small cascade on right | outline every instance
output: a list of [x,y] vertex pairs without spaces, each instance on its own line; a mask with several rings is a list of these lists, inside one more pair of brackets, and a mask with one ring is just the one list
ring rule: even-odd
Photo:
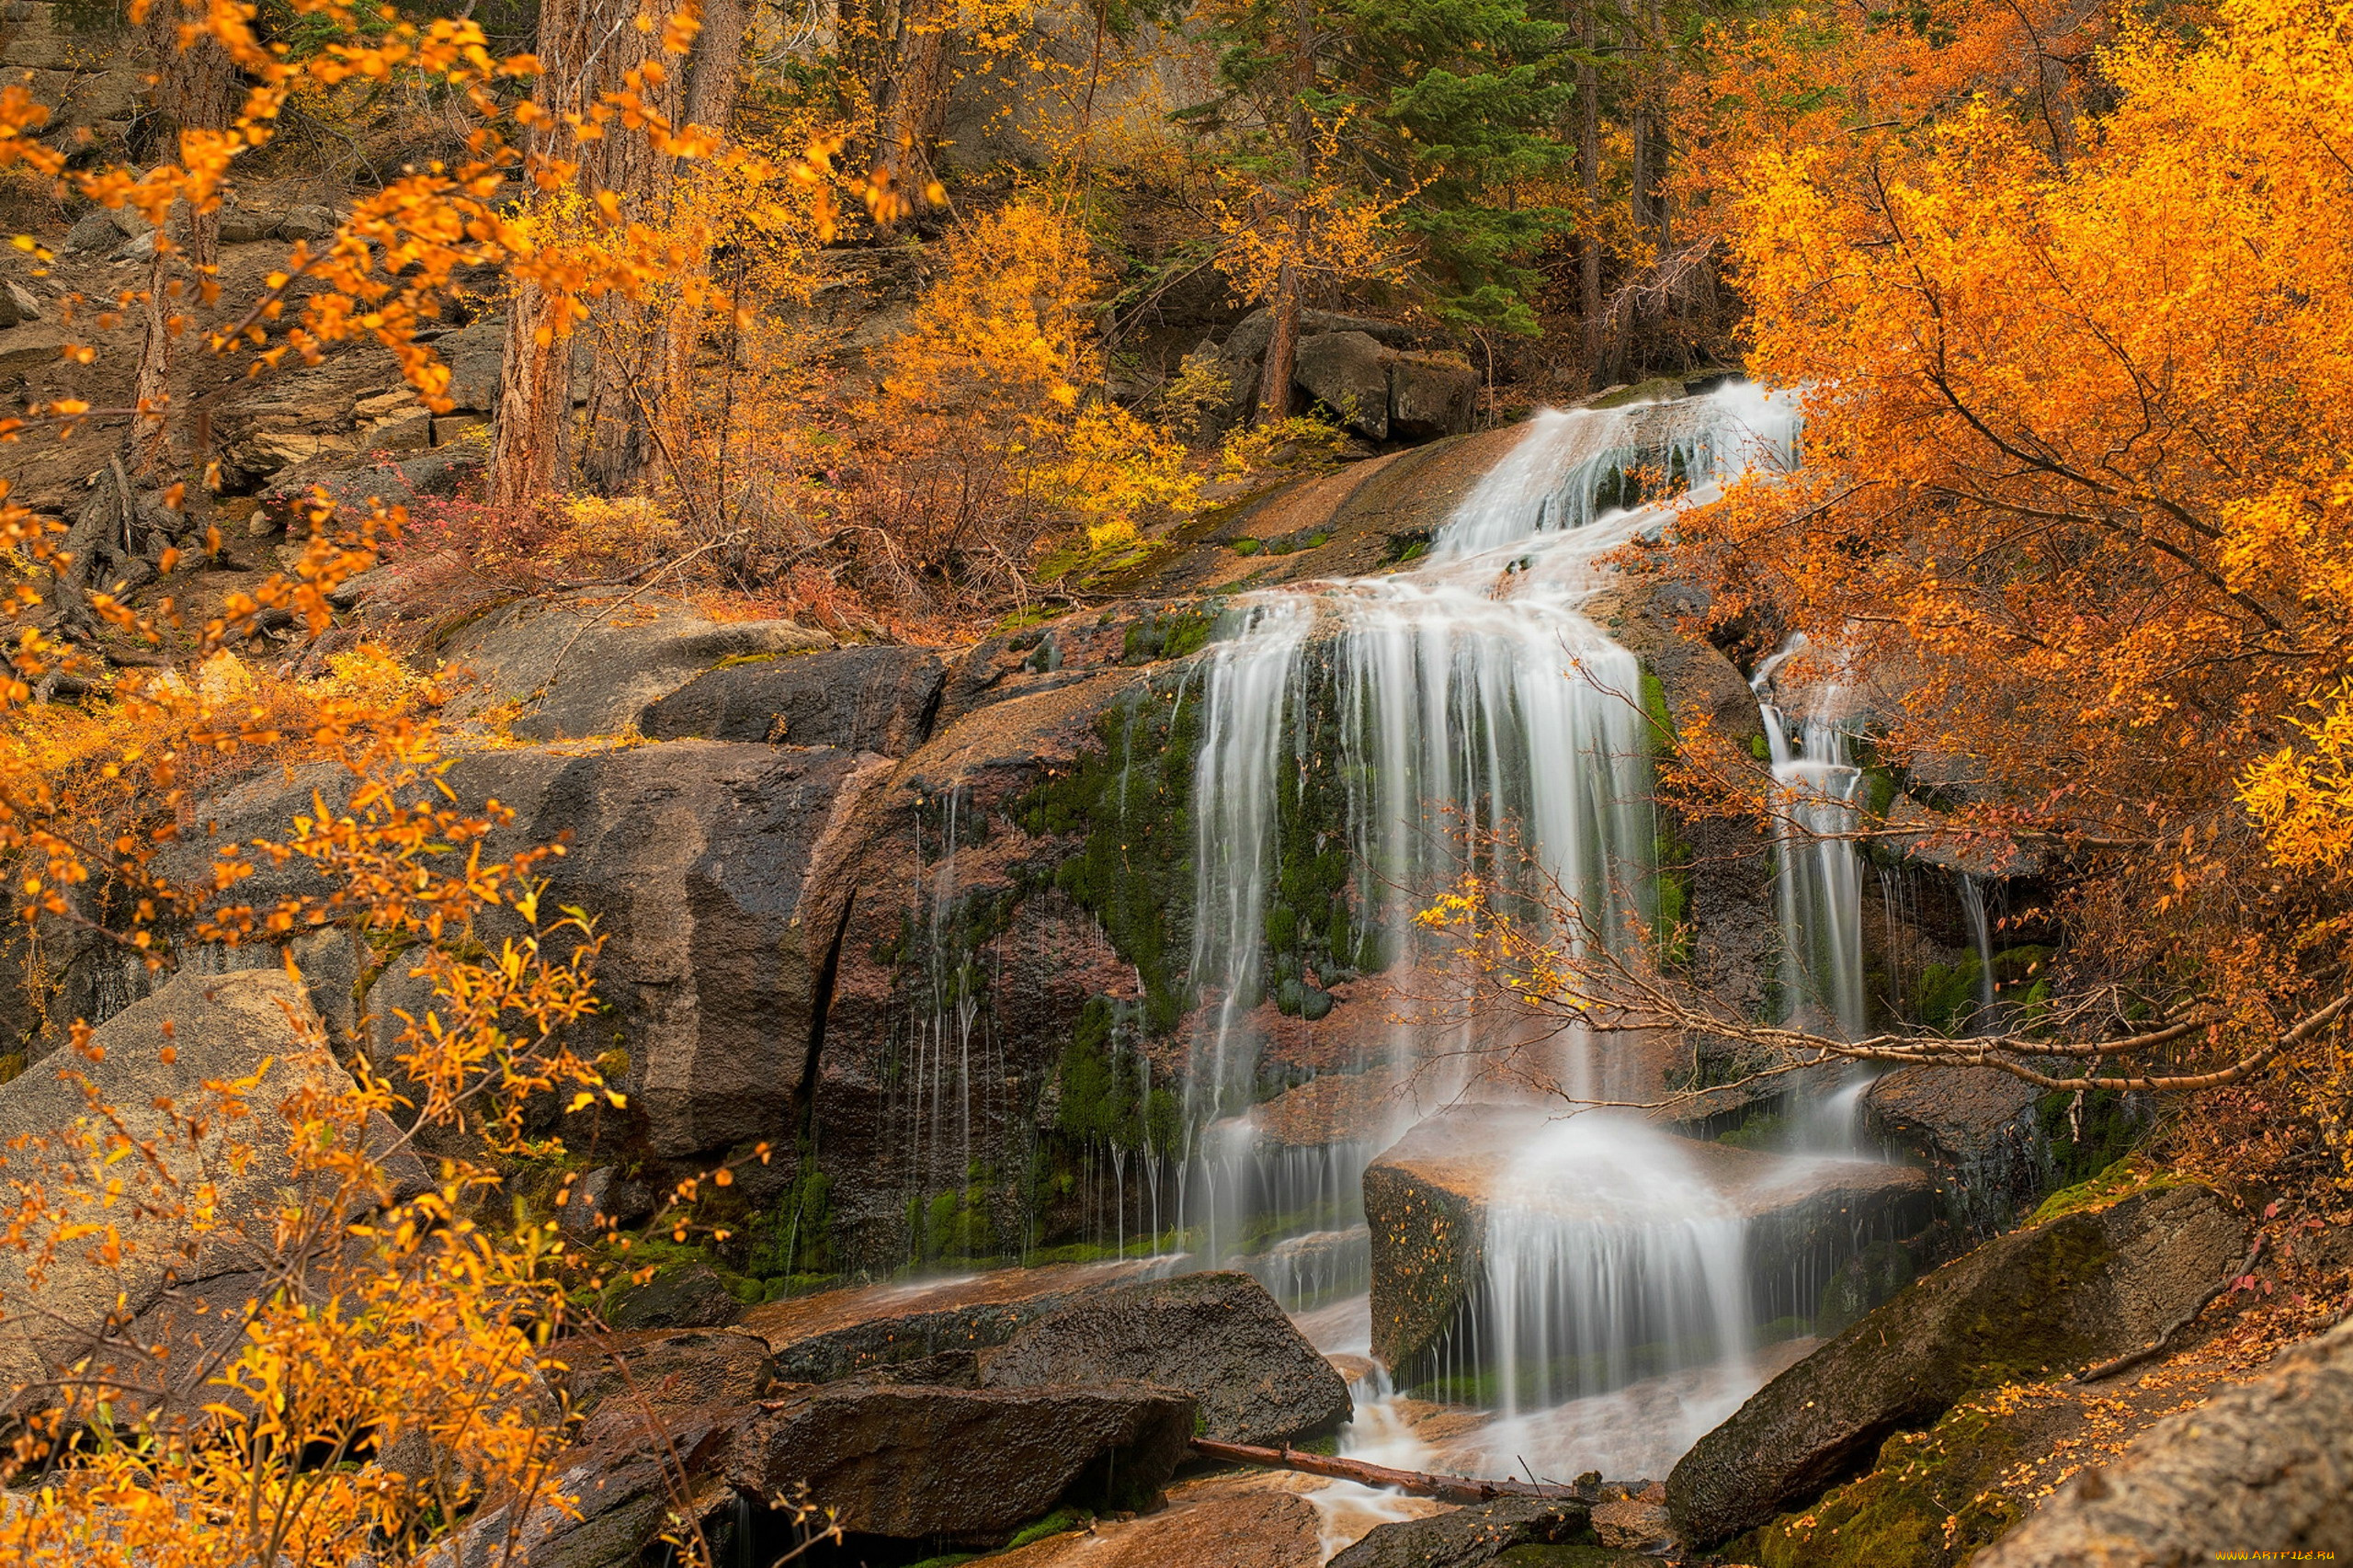
[[1836,680],[1800,691],[1801,708],[1781,689],[1780,674],[1809,651],[1802,633],[1760,665],[1753,679],[1775,779],[1776,887],[1781,941],[1778,976],[1783,1018],[1851,1039],[1861,1037],[1867,1025],[1861,919],[1861,869],[1853,836],[1859,824],[1861,770],[1851,760],[1849,736],[1840,722],[1844,687]]

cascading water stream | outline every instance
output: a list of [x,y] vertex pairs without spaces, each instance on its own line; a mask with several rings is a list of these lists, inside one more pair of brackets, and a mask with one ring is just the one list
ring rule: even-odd
[[1759,665],[1752,684],[1757,699],[1777,788],[1776,882],[1781,939],[1779,975],[1783,1011],[1788,1019],[1829,1028],[1850,1040],[1865,1033],[1866,1009],[1861,923],[1860,859],[1850,838],[1858,824],[1861,771],[1851,760],[1848,736],[1838,722],[1842,690],[1836,684],[1813,689],[1793,727],[1777,682],[1781,671],[1805,649],[1801,636]]
[[[1651,801],[1652,733],[1643,710],[1641,664],[1579,611],[1608,575],[1601,559],[1636,536],[1664,528],[1672,508],[1631,506],[1646,467],[1700,494],[1757,462],[1793,463],[1798,418],[1788,402],[1739,383],[1696,399],[1540,415],[1434,536],[1425,562],[1392,574],[1259,593],[1244,601],[1208,664],[1195,782],[1196,916],[1190,971],[1204,1000],[1191,1065],[1193,1143],[1179,1206],[1213,1262],[1282,1218],[1272,1205],[1335,1195],[1345,1211],[1368,1158],[1414,1118],[1401,1096],[1390,1127],[1316,1153],[1313,1179],[1273,1168],[1302,1153],[1264,1151],[1246,1110],[1257,1098],[1267,1003],[1312,1029],[1331,1007],[1328,987],[1366,971],[1416,962],[1415,913],[1458,873],[1465,843],[1490,858],[1480,869],[1505,886],[1528,885],[1519,858],[1581,914],[1574,940],[1619,940],[1653,899],[1656,827]],[[1400,1026],[1354,1066],[1401,1076],[1436,1055],[1462,1056],[1469,1042]],[[1580,1099],[1612,1092],[1604,1065],[1572,1038],[1541,1074]],[[1462,1074],[1427,1074],[1419,1085],[1435,1099],[1460,1092]]]

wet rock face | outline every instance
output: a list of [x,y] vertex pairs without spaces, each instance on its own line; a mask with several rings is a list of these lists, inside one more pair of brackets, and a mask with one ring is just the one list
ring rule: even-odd
[[[1425,1121],[1367,1167],[1363,1191],[1371,1234],[1373,1348],[1391,1368],[1410,1368],[1453,1323],[1482,1278],[1491,1208],[1536,1196],[1565,1219],[1608,1224],[1613,1217],[1605,1205],[1581,1210],[1577,1192],[1529,1196],[1512,1186],[1514,1154],[1552,1121],[1541,1107],[1467,1106],[1451,1108]],[[1865,1161],[1795,1159],[1679,1138],[1667,1145],[1678,1163],[1710,1184],[1747,1226],[1750,1269],[1760,1279],[1815,1270],[1822,1276],[1873,1240],[1907,1234],[1926,1221],[1930,1183],[1918,1170]],[[1810,1315],[1813,1302],[1793,1302]]]
[[1331,1560],[1330,1568],[1472,1568],[1506,1559],[1517,1548],[1595,1544],[1589,1507],[1584,1503],[1508,1499],[1423,1518],[1381,1525]]
[[566,1341],[561,1355],[566,1366],[561,1380],[573,1411],[604,1424],[624,1424],[640,1417],[660,1418],[717,1403],[741,1407],[764,1395],[775,1379],[774,1359],[766,1343],[756,1335],[734,1329],[712,1328],[608,1334]]
[[936,1537],[994,1544],[1004,1533],[1065,1503],[1105,1509],[1150,1507],[1188,1450],[1196,1413],[1188,1396],[1142,1385],[1025,1390],[843,1384],[787,1394],[747,1424],[729,1465],[729,1480],[742,1492],[781,1504],[804,1485],[853,1532],[906,1539]]
[[1805,1502],[1864,1466],[1892,1432],[1927,1426],[1972,1389],[2068,1370],[2147,1345],[2193,1310],[2243,1255],[2246,1227],[2208,1187],[2180,1187],[2136,1194],[2106,1210],[2071,1215],[1997,1238],[1921,1280],[1770,1382],[1678,1462],[1667,1483],[1667,1502],[1678,1525],[1699,1543],[1719,1541]]
[[1270,1447],[1297,1442],[1334,1428],[1353,1414],[1347,1385],[1328,1361],[1312,1346],[1257,1281],[1242,1273],[1211,1273],[1097,1289],[1051,1311],[1015,1333],[1003,1347],[983,1358],[982,1382],[990,1388],[1037,1388],[1131,1379],[1191,1394],[1201,1411],[1201,1436],[1223,1441]]
[[2044,1176],[2035,1107],[2041,1091],[2006,1074],[1963,1067],[1906,1066],[1879,1078],[1862,1096],[1866,1130],[1876,1139],[1906,1150],[1949,1180],[1949,1186],[1968,1221],[1983,1225],[2001,1219],[2034,1192]]
[[1978,1562],[1985,1568],[2094,1568],[2119,1563],[2178,1568],[2226,1560],[2232,1553],[2334,1553],[2353,1540],[2353,1322],[2282,1354],[2262,1375],[2149,1429],[2112,1462],[2086,1469]]

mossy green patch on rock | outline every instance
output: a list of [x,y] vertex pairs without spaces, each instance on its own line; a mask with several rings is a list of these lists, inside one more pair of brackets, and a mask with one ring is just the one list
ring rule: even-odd
[[2019,1506],[1993,1488],[2003,1471],[2019,1454],[2023,1442],[1999,1395],[1958,1405],[1925,1433],[1899,1433],[1886,1440],[1870,1474],[1830,1492],[1804,1512],[1778,1519],[1729,1544],[1723,1555],[1767,1568],[1956,1568],[2017,1522]]
[[1010,809],[1012,816],[1032,838],[1084,835],[1079,849],[1052,870],[1053,884],[1097,918],[1120,958],[1134,966],[1145,990],[1144,1026],[1156,1036],[1172,1030],[1188,1005],[1183,965],[1190,937],[1193,892],[1192,835],[1188,810],[1199,708],[1181,677],[1157,679],[1097,722],[1099,748],[1085,751],[1068,769],[1051,770]]
[[2135,1193],[2184,1185],[2186,1178],[2157,1166],[2141,1155],[2128,1155],[2107,1165],[2096,1176],[2051,1194],[2037,1210],[2028,1223],[2038,1225],[2070,1215],[2094,1212],[2112,1205]]

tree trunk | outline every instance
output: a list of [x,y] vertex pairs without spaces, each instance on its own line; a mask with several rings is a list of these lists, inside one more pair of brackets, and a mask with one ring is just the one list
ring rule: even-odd
[[1300,334],[1300,292],[1295,267],[1286,261],[1279,272],[1276,292],[1269,305],[1272,328],[1265,356],[1257,398],[1257,420],[1263,424],[1288,418],[1292,407],[1291,388]]
[[694,44],[684,116],[688,121],[722,134],[727,131],[739,89],[744,46],[750,19],[745,0],[704,0],[700,28]]
[[[540,106],[550,112],[534,135],[530,162],[535,166],[560,160],[576,163],[575,185],[584,197],[609,191],[621,199],[619,222],[662,223],[676,178],[676,159],[656,153],[644,134],[610,120],[601,137],[584,142],[572,132],[563,117],[587,114],[608,94],[627,91],[627,77],[661,55],[662,28],[641,30],[639,0],[544,0],[540,23]],[[510,301],[493,480],[494,498],[517,506],[561,487],[570,405],[570,320],[562,301],[548,300],[526,282]],[[635,486],[655,454],[651,419],[661,409],[666,378],[653,373],[667,356],[668,325],[643,304],[610,294],[592,306],[591,386],[577,464],[591,488],[610,495]],[[687,73],[672,70],[637,90],[647,108],[675,123],[682,113]]]
[[1258,422],[1268,423],[1288,417],[1293,405],[1292,386],[1300,333],[1302,288],[1300,267],[1311,247],[1303,197],[1313,174],[1313,130],[1305,101],[1315,85],[1314,25],[1311,0],[1293,0],[1288,133],[1294,157],[1299,190],[1286,217],[1292,255],[1280,265],[1269,307],[1272,329],[1262,367],[1256,413]]
[[890,73],[881,99],[875,163],[877,178],[911,204],[933,177],[933,150],[944,131],[947,105],[947,66],[950,7],[941,0],[911,0],[904,10],[895,65]]
[[166,284],[165,256],[160,247],[153,257],[142,307],[142,330],[141,352],[134,381],[134,412],[127,443],[131,471],[144,477],[165,465],[168,444],[169,373],[172,358],[172,344],[165,301]]
[[[493,503],[505,508],[523,506],[556,492],[563,467],[565,428],[571,413],[569,364],[572,343],[565,331],[570,324],[559,301],[552,301],[534,284],[518,283],[507,303],[506,344],[498,394],[491,475]],[[538,341],[542,331],[550,335],[547,343]]]
[[[153,100],[170,141],[170,155],[186,162],[179,140],[188,131],[224,131],[233,124],[244,97],[240,73],[227,52],[210,33],[199,32],[182,48],[181,25],[202,19],[202,8],[185,6],[182,0],[153,0],[144,23],[147,42],[158,63]],[[189,225],[186,251],[191,264],[200,272],[218,265],[218,211],[201,212],[184,207]]]

